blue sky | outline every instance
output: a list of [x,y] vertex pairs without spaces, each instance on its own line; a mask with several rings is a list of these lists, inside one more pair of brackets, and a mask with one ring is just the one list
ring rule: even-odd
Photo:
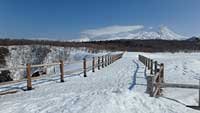
[[21,38],[34,38],[41,37],[39,38],[60,39],[69,39],[76,38],[80,37],[80,33],[85,30],[90,29],[96,29],[105,27],[118,25],[119,26],[125,26],[142,25],[145,27],[157,27],[161,25],[165,25],[182,35],[189,36],[197,35],[198,37],[200,34],[200,10],[199,3],[200,5],[200,0],[0,0],[0,37]]

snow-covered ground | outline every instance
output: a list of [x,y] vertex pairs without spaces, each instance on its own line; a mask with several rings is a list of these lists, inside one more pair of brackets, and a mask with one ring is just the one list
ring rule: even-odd
[[[200,63],[198,56],[199,56],[199,53],[177,53],[173,54],[169,53],[128,53],[128,52],[124,54],[123,58],[104,68],[93,73],[88,71],[88,77],[84,78],[82,75],[78,76],[65,76],[65,83],[60,83],[58,78],[48,78],[43,80],[32,86],[36,89],[29,91],[21,91],[15,94],[0,96],[0,107],[1,105],[0,113],[69,113],[197,113],[198,111],[185,107],[182,103],[192,105],[196,105],[195,97],[197,100],[197,91],[193,90],[173,89],[164,89],[164,97],[157,98],[153,98],[149,97],[149,95],[145,93],[146,89],[146,79],[145,68],[143,64],[138,60],[138,54],[141,54],[151,58],[158,59],[159,62],[165,63],[165,75],[166,81],[180,83],[178,82],[193,83],[197,83],[199,82],[193,78],[198,76],[198,63]],[[173,100],[175,99],[182,102],[180,103]]]
[[[161,62],[164,63],[165,67],[165,82],[170,83],[175,83],[190,84],[194,84],[198,85],[199,84],[200,70],[199,65],[200,67],[200,53],[183,53],[179,52],[181,53],[155,53],[157,54],[148,53],[142,54],[156,60],[161,63]],[[177,100],[181,103],[189,105],[197,105],[198,99],[198,90],[193,89],[189,89],[171,88],[165,88],[164,91],[164,97]]]
[[[1,49],[2,53],[0,53],[1,57],[0,62],[1,60],[0,67],[3,68],[18,67],[27,65],[27,63],[32,64],[43,64],[55,62],[59,62],[61,60],[65,61],[65,63],[70,63],[80,61],[84,58],[90,58],[94,56],[97,56],[107,54],[108,51],[102,50],[97,50],[91,49],[84,47],[60,47],[52,46],[32,45],[22,45],[20,46],[0,46],[0,51]],[[7,74],[14,80],[18,80],[23,79],[26,75],[26,70],[22,69],[18,70],[9,70],[10,74]],[[32,73],[38,72],[38,71],[43,69],[39,68],[32,68]],[[52,67],[48,67],[47,69],[47,73],[51,73],[54,71]],[[0,72],[1,74],[1,70]]]

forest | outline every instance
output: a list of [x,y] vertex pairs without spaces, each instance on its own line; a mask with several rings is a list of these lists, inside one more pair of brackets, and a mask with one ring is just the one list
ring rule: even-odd
[[124,39],[119,40],[99,41],[79,42],[62,41],[42,40],[38,40],[20,39],[0,39],[0,46],[4,46],[21,45],[48,45],[52,46],[69,47],[87,47],[93,49],[100,50],[119,51],[130,51],[134,52],[134,51],[153,52],[175,52],[182,51],[186,52],[195,51],[199,51],[200,49],[200,42],[197,40],[193,41],[183,40],[159,40],[155,39],[147,40],[132,40],[134,39],[122,40]]

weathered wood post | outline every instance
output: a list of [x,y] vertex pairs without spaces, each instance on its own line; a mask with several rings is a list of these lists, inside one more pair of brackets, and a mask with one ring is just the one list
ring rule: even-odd
[[61,59],[60,61],[60,81],[63,82],[64,82],[64,63]]
[[95,72],[95,57],[93,57],[92,64],[92,72]]
[[83,61],[83,71],[84,77],[87,77],[86,72],[86,58],[84,58]]
[[104,68],[104,56],[102,56],[102,68]]
[[200,108],[200,78],[199,80],[199,102],[198,103]]
[[154,75],[158,74],[157,73],[157,61],[155,61],[154,64]]
[[145,65],[146,69],[148,65],[148,61],[146,57],[145,58]]
[[151,58],[150,63],[150,74],[153,74],[153,60]]
[[105,67],[107,67],[107,54],[105,57]]
[[139,54],[138,57],[141,62],[140,56]]
[[112,64],[112,54],[110,57],[110,64]]
[[148,57],[148,70],[150,70],[150,59]]
[[147,61],[146,66],[148,70],[148,58],[146,58],[146,63]]
[[161,79],[161,83],[164,83],[164,65],[165,64],[161,63],[160,66],[162,68],[160,77]]
[[56,74],[56,69],[54,65],[54,74]]
[[156,80],[156,90],[157,88],[156,96],[160,96],[161,91],[160,86],[161,81],[160,80],[160,72],[159,75]]
[[148,58],[146,58],[146,66],[148,70]]
[[32,86],[31,75],[31,65],[29,64],[27,64],[27,90],[32,90]]
[[148,69],[148,58],[145,57],[146,61],[146,66]]
[[110,64],[110,56],[108,56],[108,62],[107,60],[109,66]]
[[111,56],[111,65],[113,62],[113,56]]
[[100,70],[100,57],[98,57],[98,70]]
[[151,96],[149,97],[153,97],[153,76],[147,76],[147,88],[146,92]]
[[144,66],[145,64],[145,59],[146,58],[142,57],[143,61]]

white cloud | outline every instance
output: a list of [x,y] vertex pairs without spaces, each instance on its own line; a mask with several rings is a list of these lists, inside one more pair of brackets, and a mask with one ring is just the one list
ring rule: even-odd
[[92,38],[103,35],[108,35],[120,33],[126,32],[133,31],[137,30],[142,29],[145,27],[141,25],[127,26],[121,26],[115,25],[117,26],[110,26],[102,28],[95,29],[91,29],[85,30],[81,32],[81,35],[88,36],[91,38]]
[[151,30],[154,28],[152,27],[147,28]]

